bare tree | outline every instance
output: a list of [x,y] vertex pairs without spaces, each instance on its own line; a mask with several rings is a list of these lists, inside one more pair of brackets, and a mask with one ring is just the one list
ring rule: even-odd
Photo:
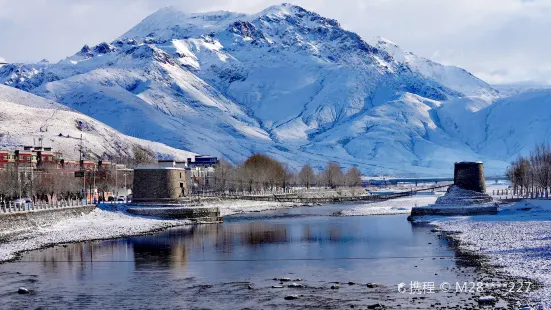
[[[116,165],[108,165],[99,167],[95,173],[95,183],[99,194],[100,200],[103,200],[106,192],[111,192],[116,186]],[[131,180],[133,179],[131,175],[130,177],[126,179]]]
[[541,144],[537,144],[533,150],[530,155],[530,163],[534,180],[536,184],[538,189],[547,190],[549,186],[550,177],[551,173],[551,168],[549,165],[551,162],[549,159],[551,156],[551,149],[549,145]]
[[513,184],[515,192],[526,190],[528,190],[530,186],[530,182],[531,180],[530,176],[532,168],[531,167],[530,162],[526,157],[519,156],[516,160],[512,162],[511,166],[508,167],[506,173],[509,179]]
[[272,162],[272,168],[274,176],[276,183],[275,182],[276,187],[280,187],[284,190],[287,189],[287,188],[293,177],[293,174],[288,165],[279,163],[279,162],[274,160],[274,162]]
[[341,185],[342,185],[344,175],[343,174],[342,170],[339,165],[335,162],[329,162],[323,172],[323,176],[324,184],[329,187],[331,188],[335,188]]
[[135,145],[132,150],[133,154],[133,158],[132,162],[133,166],[137,166],[152,163],[154,163],[157,159],[155,152],[150,149]]
[[349,187],[357,187],[362,185],[361,175],[361,171],[356,167],[351,167],[347,172],[344,179],[345,179],[345,185]]
[[302,168],[298,175],[298,177],[300,184],[304,186],[308,189],[315,183],[315,179],[316,177],[313,169],[309,164],[305,164]]
[[240,168],[240,177],[242,178],[242,182],[245,183],[249,191],[256,190],[273,190],[279,188],[285,188],[288,182],[290,173],[288,168],[278,161],[264,154],[252,154],[243,164]]
[[19,186],[18,171],[15,165],[9,165],[0,171],[0,195],[3,200],[10,200],[18,196],[19,190]]
[[215,169],[215,187],[217,191],[225,191],[229,189],[232,177],[234,177],[233,174],[234,168],[231,163],[224,159],[220,159]]

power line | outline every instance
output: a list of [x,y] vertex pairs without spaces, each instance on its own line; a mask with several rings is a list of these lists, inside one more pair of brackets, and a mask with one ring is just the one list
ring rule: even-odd
[[[328,261],[351,260],[373,260],[396,259],[417,259],[458,258],[454,256],[389,256],[387,257],[345,257],[323,258],[279,258],[257,259],[222,259],[188,260],[185,263],[199,263],[222,262],[266,262],[289,261]],[[32,260],[27,261],[15,261],[11,263],[68,263],[91,262],[88,260],[84,261],[58,260],[54,261]],[[135,263],[135,260],[93,260],[93,262],[102,262],[125,263]]]

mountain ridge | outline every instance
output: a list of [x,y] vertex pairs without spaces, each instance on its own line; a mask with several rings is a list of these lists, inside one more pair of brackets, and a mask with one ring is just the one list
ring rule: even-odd
[[78,146],[81,142],[80,136],[81,134],[85,158],[110,160],[120,158],[133,156],[133,146],[154,150],[159,158],[171,158],[182,160],[194,157],[194,153],[172,148],[165,145],[126,136],[90,117],[80,113],[68,107],[32,94],[6,86],[0,84],[0,115],[3,120],[0,125],[0,149],[18,149],[25,145],[31,145],[40,139],[45,146],[53,147],[55,151],[60,151],[64,153],[66,159],[75,160],[79,158]]
[[201,153],[223,156],[236,163],[255,152],[265,152],[285,161],[294,169],[307,162],[320,169],[327,160],[335,160],[346,166],[357,165],[365,174],[433,175],[451,173],[453,161],[486,160],[488,171],[495,174],[503,172],[508,159],[479,147],[481,140],[469,139],[468,120],[472,108],[489,106],[500,100],[499,91],[461,68],[444,66],[402,50],[389,40],[377,39],[371,44],[352,32],[342,28],[338,22],[294,5],[284,4],[270,7],[256,14],[246,14],[220,11],[208,13],[185,13],[173,7],[160,9],[112,42],[84,47],[74,55],[55,64],[19,65],[12,64],[0,68],[0,82],[59,102],[112,126],[121,132]]

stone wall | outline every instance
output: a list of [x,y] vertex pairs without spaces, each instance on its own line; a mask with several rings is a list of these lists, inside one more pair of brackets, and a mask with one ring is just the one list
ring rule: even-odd
[[93,211],[96,207],[93,205],[89,206],[84,206],[54,209],[39,210],[14,213],[8,213],[0,214],[0,236],[7,234],[14,233],[18,231],[31,229],[39,227],[48,226],[64,220],[80,217]]
[[161,168],[157,169],[134,169],[133,192],[133,201],[169,201],[176,200],[180,197],[188,194],[185,170],[177,168]]
[[463,189],[470,190],[482,193],[486,193],[486,189],[483,163],[479,162],[462,162],[458,163],[455,163],[454,172],[454,184],[458,186]]
[[151,207],[132,207],[127,209],[128,213],[137,215],[161,217],[161,218],[180,219],[194,219],[206,221],[222,221],[219,208],[217,207],[182,207],[171,205],[156,205]]

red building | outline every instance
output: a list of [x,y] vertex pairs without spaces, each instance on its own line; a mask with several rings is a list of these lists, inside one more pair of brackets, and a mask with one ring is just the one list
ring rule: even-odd
[[12,152],[6,151],[1,151],[0,149],[0,168],[5,168],[9,163],[13,163],[14,161]]
[[86,160],[81,160],[80,163],[80,167],[82,170],[89,171],[94,170],[96,166],[96,164],[94,161]]
[[35,167],[37,162],[36,156],[32,150],[26,150],[20,151],[22,150],[16,150],[15,153],[15,163],[19,165],[20,166],[30,166]]

